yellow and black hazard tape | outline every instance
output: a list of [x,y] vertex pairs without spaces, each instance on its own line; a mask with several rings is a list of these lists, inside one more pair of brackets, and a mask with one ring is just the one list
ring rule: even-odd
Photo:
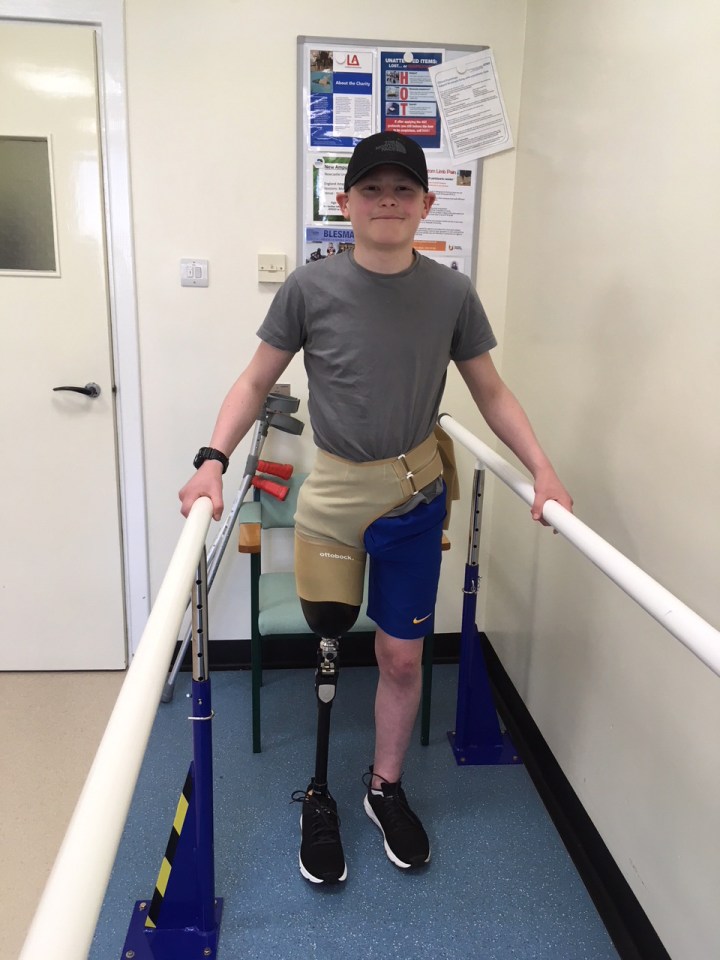
[[188,773],[178,804],[165,854],[162,862],[153,896],[145,923],[145,928],[155,928],[156,926],[169,880],[173,861],[189,806],[193,787],[193,780],[191,772]]

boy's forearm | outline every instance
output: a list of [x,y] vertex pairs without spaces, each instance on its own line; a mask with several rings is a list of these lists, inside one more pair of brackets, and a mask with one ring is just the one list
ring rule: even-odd
[[221,406],[210,441],[210,445],[226,454],[229,458],[259,415],[263,403],[273,385],[286,368],[292,358],[292,353],[279,350],[261,342],[250,362],[228,393]]
[[257,418],[264,400],[267,394],[260,386],[250,380],[243,374],[235,383],[223,401],[208,445],[223,452],[229,458]]
[[[261,343],[250,362],[228,393],[221,406],[210,440],[209,445],[225,454],[229,458],[257,418],[267,394],[290,361],[292,354]],[[206,460],[179,492],[182,516],[187,517],[195,501],[202,496],[208,496],[213,504],[213,519],[220,520],[224,506],[222,494],[222,465],[216,460]]]
[[540,445],[527,416],[519,402],[507,387],[503,387],[490,403],[478,404],[480,410],[488,425],[504,444],[512,451],[535,478],[544,470],[553,470],[552,464]]
[[551,463],[541,447],[525,412],[519,402],[498,374],[489,354],[485,353],[468,361],[457,362],[457,366],[477,406],[490,428],[517,457],[536,479],[540,474],[554,470]]

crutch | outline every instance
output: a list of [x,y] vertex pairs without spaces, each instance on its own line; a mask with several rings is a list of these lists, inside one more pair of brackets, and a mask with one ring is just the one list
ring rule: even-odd
[[[207,555],[207,590],[211,588],[241,507],[254,478],[260,462],[259,457],[270,427],[295,435],[300,435],[304,428],[304,423],[289,414],[296,412],[299,406],[299,399],[292,397],[270,393],[265,401],[260,415],[255,423],[250,453],[246,462],[243,478],[230,510],[220,530]],[[173,699],[175,682],[187,649],[192,637],[192,629],[189,625],[164,687],[161,700],[166,703]]]

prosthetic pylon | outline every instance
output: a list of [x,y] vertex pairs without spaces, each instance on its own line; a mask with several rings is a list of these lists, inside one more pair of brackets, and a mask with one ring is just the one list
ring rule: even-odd
[[315,677],[315,687],[318,704],[318,721],[316,743],[315,771],[311,781],[311,789],[316,793],[326,795],[328,791],[328,765],[331,709],[335,696],[339,672],[339,650],[340,636],[351,628],[356,621],[360,607],[338,602],[313,602],[300,599],[304,614],[309,626],[320,636]]
[[312,788],[315,792],[326,794],[327,792],[330,721],[331,711],[339,675],[339,639],[322,638],[319,644],[315,683],[315,687],[318,704],[318,721],[316,743],[315,773],[312,779]]

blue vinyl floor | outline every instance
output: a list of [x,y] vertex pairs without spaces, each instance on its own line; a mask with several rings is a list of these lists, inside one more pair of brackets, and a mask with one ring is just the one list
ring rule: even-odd
[[[333,710],[329,784],[339,807],[349,879],[337,887],[318,887],[303,880],[297,865],[300,805],[288,803],[293,790],[306,787],[314,765],[316,705],[312,670],[267,670],[263,690],[263,753],[251,754],[249,672],[218,672],[213,675],[216,895],[225,899],[218,960],[313,958],[320,960],[459,960],[617,960],[616,951],[523,766],[457,767],[445,734],[454,725],[457,666],[435,666],[430,745],[422,748],[416,733],[406,764],[404,787],[432,840],[432,863],[416,873],[398,870],[385,857],[380,833],[364,813],[362,776],[372,755],[375,668],[344,668]],[[191,756],[189,677],[181,673],[172,703],[160,706],[90,954],[91,960],[119,959],[135,901],[151,898]]]

